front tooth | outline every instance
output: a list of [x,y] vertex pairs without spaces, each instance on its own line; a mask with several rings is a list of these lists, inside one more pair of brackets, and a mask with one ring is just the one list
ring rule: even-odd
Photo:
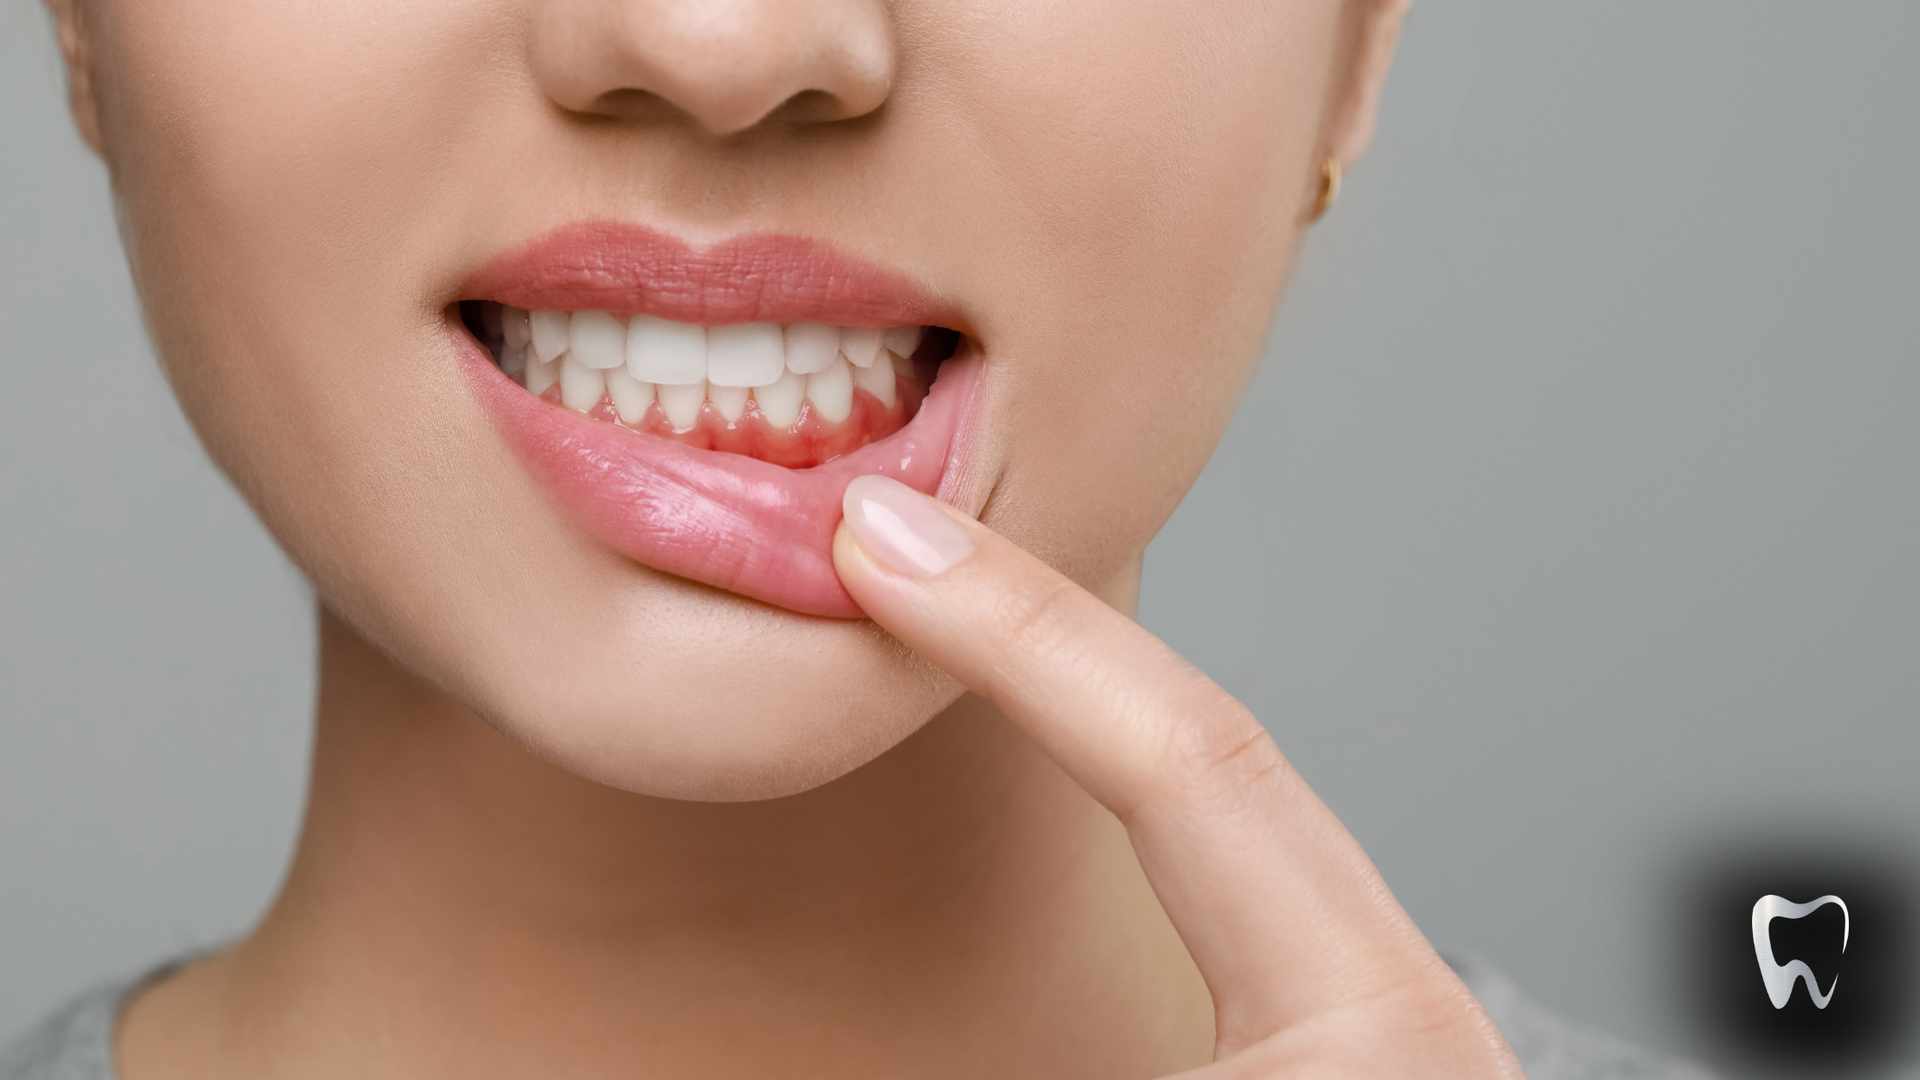
[[865,368],[854,368],[852,374],[853,388],[865,390],[873,395],[885,407],[891,409],[896,401],[896,376],[894,366],[889,362],[880,362]]
[[910,358],[918,347],[922,334],[922,328],[917,325],[890,328],[883,333],[883,346],[897,355]]
[[785,333],[785,363],[788,370],[801,375],[806,375],[823,370],[832,363],[839,352],[841,333],[838,328],[821,324],[801,322],[787,326]]
[[528,311],[506,305],[502,310],[503,333],[506,345],[511,348],[523,349],[530,344],[532,333]]
[[854,366],[865,367],[872,365],[880,354],[884,330],[869,328],[843,328],[840,334],[840,351]]
[[675,384],[661,383],[656,388],[658,400],[672,427],[677,431],[684,431],[692,428],[698,419],[701,407],[707,397],[708,389],[705,381],[689,384]]
[[627,362],[630,373],[638,381],[686,386],[705,383],[707,363],[707,331],[701,326],[662,319],[638,314],[629,323],[626,345]]
[[916,378],[917,376],[914,366],[914,362],[908,357],[895,354],[892,358],[892,364],[896,373],[907,378]]
[[525,385],[527,390],[536,396],[542,395],[559,380],[562,361],[542,361],[536,353],[528,355],[525,373]]
[[755,388],[753,394],[763,417],[771,428],[778,430],[790,429],[798,418],[805,395],[807,376],[788,370],[775,384]]
[[652,384],[635,380],[625,368],[614,368],[605,373],[608,395],[622,421],[630,425],[639,423],[654,400],[655,389]]
[[845,361],[837,359],[828,368],[807,377],[805,396],[812,404],[814,414],[829,423],[838,423],[847,420],[851,411],[853,386],[851,369]]
[[570,316],[565,311],[535,311],[530,313],[530,334],[534,351],[540,360],[550,362],[558,357],[568,349]]
[[596,311],[584,311],[573,315],[570,328],[570,352],[573,359],[586,367],[603,370],[621,366],[626,362],[626,327],[610,313]]
[[707,333],[707,376],[710,385],[734,388],[747,388],[773,384],[784,370],[785,354],[781,329],[776,323],[745,323],[710,328]]
[[594,408],[605,393],[605,380],[601,371],[581,363],[574,356],[570,355],[562,362],[559,379],[561,390],[562,404],[569,409],[584,413]]
[[737,421],[742,416],[752,388],[744,387],[723,386],[708,382],[707,399],[714,405],[717,412],[729,423]]

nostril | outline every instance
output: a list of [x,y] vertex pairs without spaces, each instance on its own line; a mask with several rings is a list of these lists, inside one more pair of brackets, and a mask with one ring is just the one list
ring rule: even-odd
[[[671,101],[651,91],[624,88],[601,93],[586,112],[631,123],[687,122],[697,120]],[[862,115],[835,95],[819,90],[807,90],[794,95],[764,117],[755,117],[753,124],[708,124],[703,126],[739,128],[771,122],[798,125],[832,123]],[[716,130],[715,134],[732,134],[734,130]]]
[[769,115],[767,119],[792,124],[814,124],[835,122],[868,113],[872,109],[857,109],[834,95],[822,90],[805,90],[791,97]]
[[770,118],[792,124],[827,123],[864,115],[881,107],[890,92],[896,63],[892,18],[882,0],[701,0],[548,0],[538,8],[531,39],[533,73],[550,99],[571,113],[631,120],[682,119],[722,136],[744,131]]
[[601,93],[593,102],[588,111],[595,114],[626,121],[687,120],[686,112],[659,95],[645,90],[622,88]]

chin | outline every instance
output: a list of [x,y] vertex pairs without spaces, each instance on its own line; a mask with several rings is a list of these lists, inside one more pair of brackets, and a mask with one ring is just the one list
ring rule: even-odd
[[[399,664],[528,751],[573,774],[635,794],[696,801],[749,801],[793,795],[841,778],[895,746],[960,697],[961,687],[868,621],[805,615],[663,573],[614,553],[542,507],[532,507],[510,533],[535,536],[548,553],[537,574],[477,576],[459,559],[431,568],[412,560],[336,560],[301,552],[322,598],[340,620]],[[329,569],[352,565],[361,572],[336,578]],[[468,551],[474,562],[490,562],[488,553]]]
[[[804,616],[683,582],[657,580],[607,592],[602,633],[517,651],[521,659],[469,664],[456,692],[490,724],[544,759],[587,779],[639,794],[696,801],[747,801],[795,794],[833,781],[876,758],[905,739],[959,696],[961,688],[868,622]],[[625,577],[659,579],[657,572],[634,567]]]

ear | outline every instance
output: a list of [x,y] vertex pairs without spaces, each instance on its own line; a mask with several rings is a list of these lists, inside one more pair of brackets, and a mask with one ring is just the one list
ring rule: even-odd
[[92,69],[92,37],[84,0],[45,0],[54,18],[67,74],[69,105],[81,137],[97,155],[103,155],[100,120]]
[[1331,89],[1322,154],[1335,158],[1344,170],[1361,156],[1373,135],[1381,93],[1410,0],[1350,0],[1347,18],[1345,63],[1336,71],[1336,83]]

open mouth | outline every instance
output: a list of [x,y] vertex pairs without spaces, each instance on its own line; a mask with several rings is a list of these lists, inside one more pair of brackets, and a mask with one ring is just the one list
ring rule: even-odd
[[465,383],[530,477],[560,509],[609,547],[646,566],[805,614],[852,619],[863,614],[838,581],[830,549],[847,483],[861,475],[886,475],[927,494],[939,492],[954,457],[964,453],[983,363],[957,312],[911,278],[804,237],[748,232],[702,246],[642,225],[589,221],[563,227],[489,260],[462,286],[446,322]]
[[697,448],[742,455],[792,469],[807,470],[900,431],[918,412],[944,361],[953,355],[960,335],[938,327],[838,327],[816,322],[752,322],[710,327],[645,315],[624,316],[598,311],[530,311],[487,299],[461,302],[460,320],[486,349],[499,370],[536,397],[599,421]]

